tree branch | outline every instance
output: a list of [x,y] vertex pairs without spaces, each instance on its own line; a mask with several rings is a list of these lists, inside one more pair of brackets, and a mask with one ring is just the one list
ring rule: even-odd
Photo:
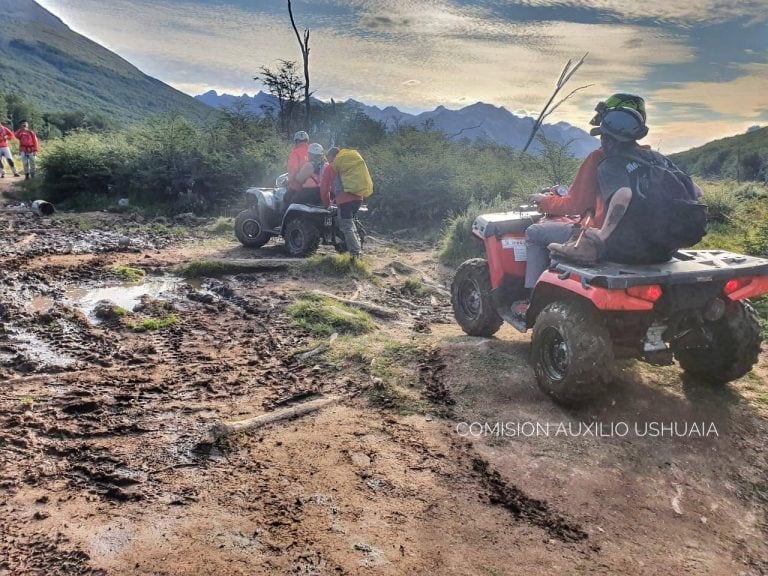
[[554,91],[544,107],[535,121],[528,139],[522,151],[526,152],[537,132],[543,123],[544,118],[548,115],[548,111],[552,103],[559,92],[578,69],[584,62],[589,52],[586,52],[579,62],[572,66],[572,59],[569,59],[562,71],[558,80]]

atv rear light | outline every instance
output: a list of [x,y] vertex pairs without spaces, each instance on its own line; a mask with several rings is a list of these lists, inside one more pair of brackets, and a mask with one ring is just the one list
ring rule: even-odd
[[724,288],[724,293],[727,295],[731,294],[735,292],[741,288],[752,282],[752,277],[742,277],[730,279],[726,282]]
[[660,299],[663,294],[662,288],[658,285],[648,285],[646,286],[635,286],[627,288],[626,292],[631,296],[651,302],[655,302]]

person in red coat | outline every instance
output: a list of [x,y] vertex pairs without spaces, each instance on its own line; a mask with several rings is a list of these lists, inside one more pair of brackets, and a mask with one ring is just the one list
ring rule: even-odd
[[[581,165],[567,195],[561,197],[556,194],[533,194],[528,197],[530,202],[537,204],[538,211],[553,216],[581,215],[582,223],[590,227],[601,227],[605,216],[605,206],[600,192],[597,167],[605,157],[604,149],[599,148],[588,155]],[[524,285],[527,297],[512,304],[513,325],[524,330],[530,295],[539,277],[548,268],[550,261],[549,243],[565,243],[573,234],[573,225],[568,222],[546,221],[528,227],[525,232],[526,248],[526,273]],[[606,112],[619,108],[630,108],[641,114],[644,122],[646,117],[644,99],[635,95],[618,93],[599,103],[594,110],[598,113],[589,121],[591,125],[598,126]]]
[[15,138],[14,133],[8,128],[0,123],[0,177],[4,178],[6,173],[3,167],[2,161],[3,157],[7,162],[15,177],[21,176],[18,172],[14,163],[12,153],[9,146],[11,141]]
[[305,131],[299,131],[294,134],[294,147],[290,154],[288,161],[288,195],[292,196],[301,191],[302,187],[302,183],[298,181],[297,177],[300,170],[309,161],[309,134]]
[[20,128],[15,132],[15,136],[19,141],[20,154],[26,180],[35,177],[36,165],[36,155],[39,151],[39,142],[36,133],[29,128],[29,123],[25,120],[20,121]]

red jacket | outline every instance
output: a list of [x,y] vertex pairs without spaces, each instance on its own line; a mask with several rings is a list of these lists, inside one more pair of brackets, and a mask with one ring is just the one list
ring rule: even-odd
[[363,199],[359,196],[346,192],[335,193],[337,174],[333,167],[333,162],[327,163],[323,172],[320,187],[320,194],[323,205],[326,207],[330,206],[335,200],[336,206],[352,202],[362,202]]
[[20,129],[15,132],[16,139],[18,138],[20,146],[20,151],[28,153],[34,153],[39,152],[39,144],[37,136],[34,131],[27,129]]
[[14,133],[8,128],[0,124],[0,148],[4,148],[9,146],[9,141],[15,139]]
[[605,156],[603,150],[599,148],[588,155],[582,163],[570,188],[567,196],[562,197],[554,195],[544,197],[539,203],[539,211],[556,216],[567,215],[583,215],[588,210],[594,211],[594,218],[590,225],[594,227],[601,227],[605,217],[605,206],[600,193],[597,172],[598,165]]
[[309,142],[299,142],[291,152],[288,161],[288,188],[295,191],[301,190],[302,186],[296,179],[298,173],[304,164],[308,162],[309,156],[308,150]]

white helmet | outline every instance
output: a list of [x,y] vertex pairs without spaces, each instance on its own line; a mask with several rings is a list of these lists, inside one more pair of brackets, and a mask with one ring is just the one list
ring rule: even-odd
[[303,131],[298,131],[294,134],[293,141],[296,143],[302,141],[309,141],[309,136],[307,132],[302,130]]
[[308,153],[311,155],[322,156],[324,153],[324,149],[322,145],[318,143],[311,143],[308,148]]

